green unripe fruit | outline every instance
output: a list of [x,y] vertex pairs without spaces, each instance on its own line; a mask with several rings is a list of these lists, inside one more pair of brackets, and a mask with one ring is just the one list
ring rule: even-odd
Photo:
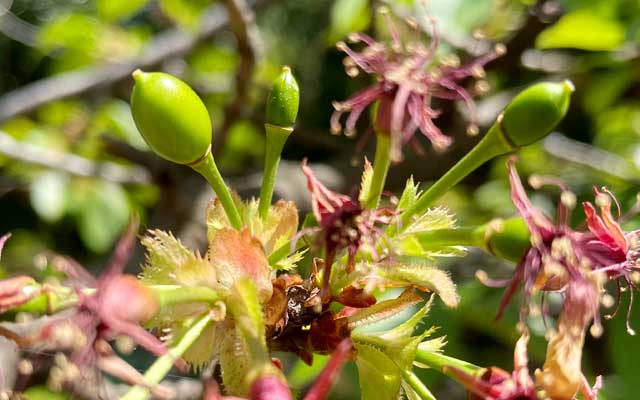
[[533,85],[518,94],[505,109],[502,118],[501,127],[504,134],[516,147],[532,144],[549,134],[566,114],[570,100],[570,96],[574,89],[573,85],[569,80],[560,83],[544,82]]
[[184,82],[168,74],[156,72],[148,73],[137,70],[133,73],[135,83],[131,97],[131,108],[133,117],[137,127],[146,142],[152,150],[165,159],[180,164],[190,164],[200,159],[206,154],[210,147],[212,136],[211,119],[205,106],[196,93]]
[[524,219],[517,217],[504,220],[493,221],[475,229],[474,235],[479,246],[493,255],[509,261],[518,262],[523,258],[527,250],[531,247],[530,234]]
[[295,123],[297,117],[299,105],[299,87],[289,67],[285,66],[282,70],[281,74],[277,77],[272,86],[267,99],[266,108],[266,123],[277,126],[286,127],[292,127]]

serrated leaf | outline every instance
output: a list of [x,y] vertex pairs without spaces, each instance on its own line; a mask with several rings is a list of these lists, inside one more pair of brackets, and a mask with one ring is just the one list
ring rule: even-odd
[[357,352],[356,364],[358,369],[362,400],[393,400],[397,399],[400,389],[402,380],[400,371],[395,364],[384,352],[373,346],[363,343],[353,342]]
[[264,324],[261,305],[258,296],[258,291],[256,286],[248,277],[244,277],[237,280],[231,288],[227,302],[228,308],[233,316],[237,326],[242,335],[245,339],[256,340],[262,344],[266,343],[264,332]]
[[564,48],[571,48],[594,51],[608,51],[613,50],[622,45],[625,39],[625,27],[619,21],[609,18],[601,13],[587,9],[579,9],[563,16],[555,24],[541,32],[536,39],[536,47],[541,49]]
[[418,185],[414,183],[413,176],[411,176],[407,181],[404,189],[397,206],[397,210],[401,211],[405,210],[410,207],[414,204],[418,197]]
[[192,345],[187,350],[181,357],[191,366],[194,371],[198,372],[205,368],[218,354],[221,338],[227,336],[222,326],[227,326],[230,324],[225,323],[221,324],[209,324]]
[[405,309],[422,301],[422,297],[416,294],[411,290],[405,290],[398,298],[384,301],[375,304],[371,306],[358,311],[358,312],[348,317],[348,325],[351,330],[361,326],[371,325],[394,316]]
[[455,285],[447,272],[432,266],[417,264],[400,265],[393,265],[378,269],[379,276],[402,285],[410,285],[419,289],[426,290],[436,293],[448,307],[456,307],[459,302],[459,298],[457,294]]
[[408,233],[422,232],[427,231],[443,229],[450,229],[455,227],[456,222],[454,216],[446,208],[440,207],[436,207],[428,210],[413,221],[406,227],[405,232]]
[[56,171],[47,171],[40,175],[31,183],[30,196],[31,205],[40,218],[48,222],[56,222],[64,216],[67,206],[67,195],[69,188],[69,178],[66,174]]
[[295,252],[289,256],[283,258],[279,260],[274,264],[270,265],[272,269],[279,271],[290,271],[297,268],[299,262],[304,258],[304,254],[309,250],[306,249],[302,251]]
[[247,371],[250,371],[252,367],[252,360],[246,344],[233,330],[226,331],[220,347],[220,364],[224,389],[227,394],[243,397],[248,397],[249,391],[249,383],[247,380]]
[[[420,310],[413,314],[413,316],[401,324],[380,334],[380,337],[386,340],[392,341],[412,336],[414,332],[418,324],[419,324],[429,311],[433,302],[433,295],[430,298]],[[428,335],[432,334],[432,330],[427,330]]]
[[369,198],[370,194],[373,176],[373,169],[369,161],[365,157],[364,169],[361,180],[360,192],[358,198],[358,199],[361,204],[365,204]]
[[[291,240],[297,231],[298,223],[298,212],[294,202],[280,200],[270,207],[269,214],[266,222],[259,216],[258,207],[258,199],[252,199],[243,203],[234,192],[234,200],[241,216],[243,223],[248,229],[252,236],[258,239],[263,247],[265,254],[269,255],[275,250],[285,243]],[[208,232],[208,238],[211,242],[218,231],[224,228],[231,228],[221,203],[216,199],[207,206],[206,217]]]
[[142,238],[141,243],[147,250],[141,281],[152,284],[177,284],[190,287],[201,286],[213,288],[217,287],[216,272],[212,265],[183,246],[181,242],[170,233],[159,230],[150,230],[146,236]]

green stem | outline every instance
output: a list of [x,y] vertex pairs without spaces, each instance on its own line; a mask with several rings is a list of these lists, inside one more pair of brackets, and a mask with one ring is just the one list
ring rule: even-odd
[[267,220],[269,209],[271,204],[276,177],[282,151],[285,143],[288,137],[293,131],[293,127],[285,127],[277,126],[267,123],[265,126],[267,140],[266,147],[264,173],[259,202],[259,215],[263,220]]
[[[413,216],[425,212],[437,200],[450,190],[454,186],[470,173],[487,161],[495,157],[517,149],[517,147],[510,143],[501,130],[499,122],[496,122],[482,140],[464,157],[456,164],[443,176],[425,191],[412,206],[406,209],[401,215],[402,226],[405,227],[409,224]],[[390,232],[396,232],[393,225]]]
[[[209,314],[207,314],[194,321],[185,332],[168,351],[168,353],[158,358],[144,374],[144,378],[147,385],[152,386],[160,383],[173,366],[175,362],[195,341],[207,327],[211,320]],[[140,386],[134,386],[120,399],[125,400],[143,400],[149,398],[151,392],[147,388]]]
[[390,164],[391,140],[389,135],[382,134],[378,134],[377,137],[376,149],[373,174],[369,191],[368,197],[365,202],[365,207],[371,209],[377,209],[385,183]]
[[421,349],[419,348],[415,355],[414,362],[425,365],[445,375],[455,378],[455,376],[451,372],[447,372],[444,367],[454,367],[470,375],[475,375],[484,369],[483,368],[462,360],[457,359],[440,353]]
[[403,370],[402,372],[404,380],[409,384],[420,398],[426,400],[436,400],[436,398],[418,377],[411,371]]
[[176,304],[198,302],[213,303],[221,299],[221,296],[215,291],[206,287],[186,287],[175,285],[152,285],[148,287],[153,291],[159,302],[160,308]]
[[442,229],[419,232],[414,234],[420,243],[425,245],[426,247],[447,246],[470,246],[484,248],[483,243],[479,242],[476,232],[476,228],[458,228],[454,229]]
[[210,150],[201,160],[190,166],[203,176],[208,181],[221,203],[232,227],[239,230],[243,224],[240,215],[229,190],[222,177],[218,169]]

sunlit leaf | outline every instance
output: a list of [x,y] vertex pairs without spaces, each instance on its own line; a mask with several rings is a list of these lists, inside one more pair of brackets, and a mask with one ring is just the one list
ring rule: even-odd
[[369,5],[369,0],[336,0],[332,5],[330,17],[331,19],[331,26],[328,40],[331,44],[346,37],[349,33],[362,31],[366,30],[371,22],[371,13]]
[[175,21],[179,24],[191,28],[196,28],[200,21],[203,11],[212,3],[208,0],[159,0],[159,4],[161,9],[167,16]]
[[83,242],[89,249],[98,253],[103,253],[109,250],[115,241],[121,234],[128,222],[130,213],[130,208],[126,193],[119,185],[107,182],[96,182],[93,188],[88,192],[88,196],[84,199],[82,208],[79,211],[77,218],[78,231]]
[[590,10],[586,9],[581,9],[565,15],[557,22],[552,26],[540,33],[536,39],[536,47],[541,49],[564,48],[572,48],[595,51],[604,51],[616,49],[624,42],[625,36],[625,27],[617,21]]
[[42,174],[31,183],[30,198],[32,207],[41,218],[48,222],[55,222],[62,218],[66,210],[69,178],[66,174],[56,171],[49,171]]
[[98,11],[101,17],[109,21],[115,21],[127,18],[135,14],[145,7],[149,0],[98,0],[97,5]]

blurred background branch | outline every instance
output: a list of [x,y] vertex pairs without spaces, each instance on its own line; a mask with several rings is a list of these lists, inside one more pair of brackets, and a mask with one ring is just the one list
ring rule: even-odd
[[204,13],[200,27],[196,32],[190,33],[181,28],[174,28],[156,35],[142,51],[140,55],[130,61],[85,68],[64,73],[33,82],[0,97],[0,122],[31,111],[47,103],[57,100],[80,94],[95,88],[108,86],[128,78],[132,71],[138,68],[147,69],[152,67],[169,58],[183,55],[200,42],[209,38],[223,28],[228,20],[225,6],[214,5]]
[[99,162],[73,154],[51,150],[28,143],[18,141],[5,132],[0,131],[0,153],[13,159],[65,172],[74,175],[88,177],[97,177],[111,182],[123,184],[147,184],[151,182],[150,172],[139,166],[128,167],[112,162],[103,161]]

